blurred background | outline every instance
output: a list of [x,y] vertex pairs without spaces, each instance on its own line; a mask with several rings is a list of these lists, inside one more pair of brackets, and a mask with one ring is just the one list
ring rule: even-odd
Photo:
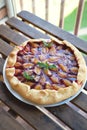
[[87,0],[0,0],[0,24],[3,23],[10,17],[16,16],[16,14],[22,10],[25,10],[35,14],[36,15],[59,27],[60,27],[69,32],[76,35],[82,39],[87,41]]

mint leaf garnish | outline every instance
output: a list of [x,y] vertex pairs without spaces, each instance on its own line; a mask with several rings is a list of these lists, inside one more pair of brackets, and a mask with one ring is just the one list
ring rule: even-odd
[[38,64],[40,68],[50,69],[54,69],[57,68],[56,65],[52,64],[54,65],[50,65],[46,62],[47,63],[40,62],[36,63]]
[[56,65],[52,64],[54,65],[49,65],[49,69],[56,69],[57,68]]
[[52,45],[52,43],[50,42],[51,43],[43,41],[44,46],[50,48]]
[[23,75],[24,78],[28,80],[32,80],[30,81],[34,80],[34,77],[30,75],[26,72],[24,72]]

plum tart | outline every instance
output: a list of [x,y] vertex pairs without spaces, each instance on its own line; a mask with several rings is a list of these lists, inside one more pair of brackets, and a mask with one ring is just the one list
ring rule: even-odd
[[44,104],[42,105],[50,104],[54,104],[62,101],[74,95],[80,90],[86,79],[86,65],[84,59],[81,54],[76,47],[75,47],[70,43],[66,41],[62,41],[51,39],[31,39],[18,46],[17,45],[9,55],[7,59],[6,70],[6,77],[9,82],[11,87],[20,95],[27,100],[37,104]]

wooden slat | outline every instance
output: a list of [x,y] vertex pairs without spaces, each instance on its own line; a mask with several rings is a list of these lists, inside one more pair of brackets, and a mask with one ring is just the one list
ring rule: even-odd
[[61,3],[60,8],[61,6],[60,11],[60,16],[59,27],[62,28],[63,28],[64,22],[64,12],[65,0],[61,0]]
[[8,56],[11,51],[12,51],[13,47],[11,46],[1,39],[0,40],[0,53],[1,53],[6,56]]
[[[6,58],[9,54],[13,49],[13,47],[1,39],[0,40],[0,53],[2,53]],[[3,74],[3,68],[4,62],[5,62],[3,58],[0,58],[0,74]]]
[[79,0],[79,2],[77,14],[75,26],[74,33],[76,35],[78,35],[78,33],[80,26],[82,14],[84,5],[84,0]]
[[78,38],[72,34],[69,33],[65,31],[60,28],[59,28],[56,26],[46,21],[41,19],[41,18],[38,17],[33,14],[26,11],[21,11],[23,12],[18,13],[18,16],[24,20],[30,23],[43,30],[56,37],[60,39],[64,40],[64,39],[70,42],[78,48],[84,52],[87,53],[87,42],[83,40],[82,40],[79,38]]
[[18,123],[12,116],[3,109],[0,107],[0,130],[11,130],[9,129],[14,130],[25,130],[25,128]]
[[2,58],[0,58],[0,74],[4,73],[3,72],[3,71],[4,59]]
[[40,38],[46,38],[44,39],[49,38],[46,34],[44,34],[37,30],[31,27],[25,23],[19,20],[14,17],[9,19],[8,19],[6,23],[7,24],[11,27],[16,29],[21,32],[27,36],[31,38],[37,38],[35,39]]
[[64,123],[70,126],[68,127],[70,127],[74,130],[87,130],[87,119],[86,119],[79,114],[71,108],[70,109],[67,105],[63,105],[61,106],[52,108],[48,108],[48,110],[63,121],[66,122]]
[[11,94],[6,88],[6,87],[1,81],[0,83],[0,99],[6,104],[13,110],[23,118],[28,123],[32,125],[33,128],[33,125],[35,129],[40,130],[44,130],[48,129],[46,130],[52,130],[50,129],[55,130],[64,130],[61,128],[44,114],[34,107],[24,103],[18,100],[12,95]]
[[[19,45],[27,40],[27,38],[19,34],[13,30],[12,30],[6,26],[4,25],[0,25],[0,35],[3,39],[4,38],[9,41],[17,45]],[[3,36],[3,34],[4,34],[4,35]]]
[[78,96],[78,97],[73,100],[72,99],[72,103],[73,103],[82,109],[86,112],[87,112],[87,95],[86,95],[82,93]]

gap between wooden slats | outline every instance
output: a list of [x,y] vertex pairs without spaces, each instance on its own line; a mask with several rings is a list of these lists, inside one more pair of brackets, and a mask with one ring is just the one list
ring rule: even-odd
[[87,91],[85,93],[84,90],[85,92],[84,88],[81,93],[74,99],[70,102],[79,107],[78,111],[79,110],[82,111],[80,110],[84,111],[84,116],[85,114],[87,119],[87,93],[86,95]]
[[60,7],[60,14],[59,27],[62,28],[63,28],[64,22],[64,10],[65,4],[65,0],[61,0]]
[[47,33],[53,36],[62,40],[66,40],[70,42],[80,50],[85,53],[87,54],[87,42],[79,38],[78,38],[72,34],[69,33],[65,31],[60,28],[59,28],[56,26],[44,20],[29,12],[25,11],[20,11],[22,12],[18,13],[18,17],[19,17],[28,22],[29,23],[30,23],[35,26],[43,30]]
[[78,35],[78,33],[80,26],[82,16],[84,4],[84,0],[79,0],[79,2],[77,14],[75,26],[74,33],[76,35]]
[[75,130],[79,130],[82,129],[86,130],[87,126],[87,121],[85,117],[84,117],[76,111],[75,113],[75,110],[71,107],[70,109],[70,107],[66,105],[61,105],[63,106],[54,107],[54,109],[52,108],[47,108],[48,110],[49,111],[54,115],[63,121],[67,124],[70,125],[68,126]]
[[65,103],[78,113],[83,117],[86,119],[87,119],[87,113],[85,112],[77,106],[74,104],[70,102],[67,102],[69,103]]
[[[15,130],[16,129],[21,130],[25,130],[22,124],[21,126],[11,115],[2,108],[0,106],[0,128],[3,130],[9,130],[10,129]],[[7,125],[6,126],[6,124],[7,124]]]
[[[0,24],[0,35],[1,37],[6,39],[10,42],[15,43],[13,44],[19,45],[24,42],[28,40],[25,36],[22,35],[22,37],[20,34],[6,26],[2,24],[1,26]],[[20,39],[20,37],[21,37],[21,38]]]
[[35,39],[39,38],[43,38],[48,39],[51,38],[45,34],[42,33],[34,28],[30,26],[26,23],[24,23],[24,22],[19,20],[14,17],[12,19],[11,17],[8,21],[7,19],[6,25],[7,24],[11,27],[21,32],[25,35],[32,38],[37,38]]
[[[16,113],[14,113],[16,112],[11,109],[6,105],[2,102],[0,100],[0,106],[6,113],[10,113],[11,116],[19,123],[26,129],[24,130],[37,130],[35,129],[31,126],[25,121]],[[6,128],[5,130],[7,130]],[[0,128],[0,130],[1,130],[1,129]],[[3,130],[4,130],[4,129],[3,128]],[[20,130],[21,130],[21,129],[20,128]]]
[[51,119],[57,124],[61,126],[59,127],[61,127],[65,130],[71,130],[71,128],[70,128],[66,125],[60,120],[49,111],[45,108],[43,107],[35,106],[36,108],[40,110],[40,111],[46,115]]

